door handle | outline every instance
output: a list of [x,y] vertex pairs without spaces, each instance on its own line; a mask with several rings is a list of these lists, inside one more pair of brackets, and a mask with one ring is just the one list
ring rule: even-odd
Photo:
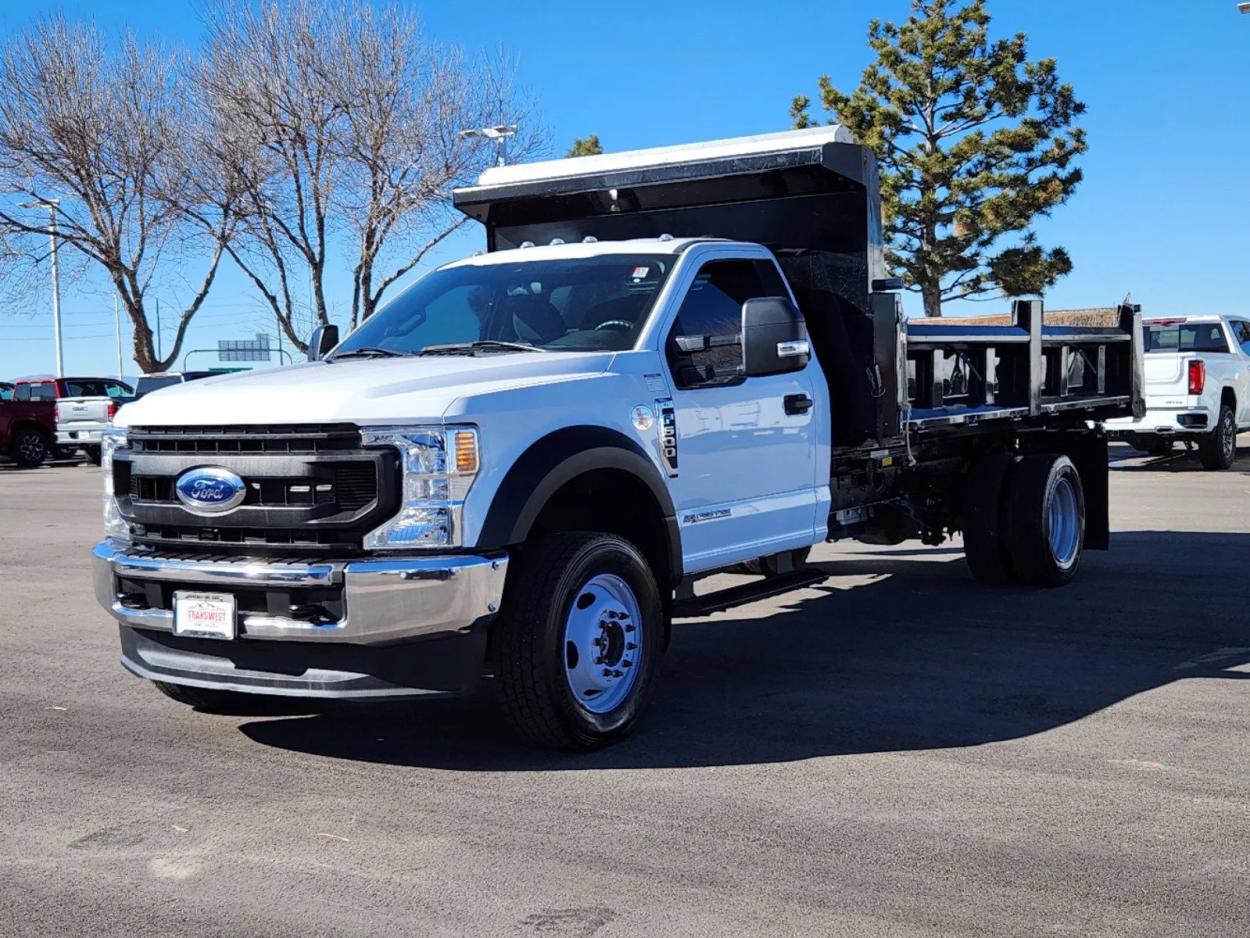
[[784,410],[787,415],[796,415],[805,413],[811,409],[813,402],[809,396],[800,392],[799,394],[792,394],[784,396]]

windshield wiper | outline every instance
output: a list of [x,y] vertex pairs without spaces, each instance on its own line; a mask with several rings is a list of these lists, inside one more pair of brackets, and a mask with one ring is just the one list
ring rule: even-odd
[[427,346],[421,351],[420,355],[428,355],[472,353],[478,350],[493,351],[545,352],[549,350],[525,343],[496,340],[478,340],[467,343],[451,343]]
[[335,361],[356,357],[411,357],[414,352],[402,351],[380,347],[363,347],[346,351],[333,355],[328,361]]

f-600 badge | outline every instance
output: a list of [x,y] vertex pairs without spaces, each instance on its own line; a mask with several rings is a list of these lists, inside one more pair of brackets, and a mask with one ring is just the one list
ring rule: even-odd
[[659,438],[661,454],[669,477],[675,477],[678,473],[678,450],[675,411],[670,400],[657,400],[660,415],[659,428]]

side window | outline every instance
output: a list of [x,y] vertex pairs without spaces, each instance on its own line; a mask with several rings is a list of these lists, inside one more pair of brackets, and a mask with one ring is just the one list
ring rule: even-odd
[[1240,321],[1233,321],[1231,324],[1233,331],[1235,341],[1239,344],[1243,352],[1250,356],[1250,322]]
[[[741,307],[748,299],[788,295],[783,281],[772,263],[764,260],[722,260],[707,262],[698,272],[681,305],[666,342],[666,355],[678,388],[690,388],[719,385],[736,380],[740,376],[742,357],[739,337],[741,328]],[[692,351],[682,350],[677,337],[705,337],[704,348]]]
[[44,383],[34,384],[29,386],[30,400],[39,401],[55,401],[57,397],[55,384],[51,382],[42,382]]
[[27,402],[31,400],[31,394],[30,385],[26,384],[16,386],[14,393],[14,400],[20,402]]

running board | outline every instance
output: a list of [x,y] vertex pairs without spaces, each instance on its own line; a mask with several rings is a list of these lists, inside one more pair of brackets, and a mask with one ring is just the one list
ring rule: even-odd
[[762,579],[700,596],[693,596],[676,600],[673,607],[673,617],[678,618],[702,617],[731,608],[771,597],[822,581],[828,577],[827,573],[811,568],[804,568],[792,572]]

